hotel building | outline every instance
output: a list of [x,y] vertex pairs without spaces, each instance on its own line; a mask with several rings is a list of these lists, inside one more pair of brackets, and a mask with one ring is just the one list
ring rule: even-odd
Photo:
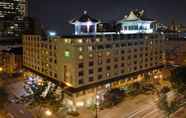
[[74,111],[76,107],[83,106],[88,106],[95,102],[95,96],[99,96],[99,99],[103,99],[102,95],[109,89],[117,87],[122,87],[131,82],[136,81],[140,81],[143,77],[145,73],[149,73],[157,69],[162,67],[163,43],[163,36],[154,30],[156,30],[155,20],[149,21],[144,20],[134,12],[130,12],[128,16],[118,22],[122,26],[121,31],[113,32],[97,32],[97,25],[101,22],[92,18],[85,12],[79,19],[74,19],[69,23],[74,24],[74,35],[68,36],[53,36],[43,37],[37,34],[25,34],[23,38],[23,59],[24,67],[30,70],[37,75],[42,76],[51,80],[55,80],[61,83],[64,87],[65,98],[64,100]]

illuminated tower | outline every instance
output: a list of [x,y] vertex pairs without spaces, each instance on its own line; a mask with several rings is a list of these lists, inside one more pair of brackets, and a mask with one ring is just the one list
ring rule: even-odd
[[142,33],[152,33],[156,31],[157,29],[157,23],[154,19],[148,18],[147,19],[144,15],[144,11],[143,10],[139,11],[141,10],[134,10],[136,11],[131,11],[128,16],[126,16],[121,20],[117,22],[120,24],[121,24],[121,28],[120,33],[127,34]]
[[73,19],[73,20],[69,22],[74,25],[75,32],[74,30],[75,35],[85,35],[92,34],[96,34],[97,30],[97,25],[99,22],[99,21],[91,17],[87,14],[87,11],[84,11],[83,15],[77,19]]

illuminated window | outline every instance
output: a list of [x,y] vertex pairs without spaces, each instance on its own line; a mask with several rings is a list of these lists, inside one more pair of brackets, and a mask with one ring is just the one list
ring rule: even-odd
[[110,52],[106,52],[106,56],[110,56],[112,54]]
[[89,57],[92,58],[93,58],[93,54],[89,54]]
[[65,41],[64,39],[65,43],[71,43],[71,39],[65,39]]
[[83,47],[79,47],[79,51],[82,52],[83,51]]
[[100,39],[96,38],[96,42],[100,42]]
[[84,40],[80,39],[79,38],[78,43],[83,43],[83,41]]
[[82,60],[83,59],[83,55],[79,55],[79,59]]
[[106,73],[106,76],[109,77],[110,77],[110,73]]
[[66,50],[64,53],[65,58],[66,57],[70,57],[70,51]]
[[91,51],[93,51],[93,46],[88,46],[88,50]]

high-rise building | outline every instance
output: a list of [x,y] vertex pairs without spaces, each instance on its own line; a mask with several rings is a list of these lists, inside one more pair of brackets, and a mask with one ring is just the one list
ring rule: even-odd
[[95,102],[95,96],[97,96],[101,99],[104,92],[108,89],[118,87],[122,87],[129,83],[139,81],[143,78],[145,73],[149,74],[155,72],[153,71],[161,67],[162,67],[163,45],[163,37],[160,33],[156,32],[150,21],[146,22],[148,23],[142,21],[138,22],[138,18],[139,17],[135,16],[135,21],[133,18],[135,14],[133,13],[133,17],[129,16],[128,20],[120,22],[123,27],[119,32],[96,32],[98,21],[88,16],[85,12],[82,18],[77,19],[72,22],[75,26],[75,35],[57,37],[59,36],[48,36],[48,38],[42,36],[37,34],[28,34],[24,35],[23,42],[23,53],[24,67],[25,67],[35,73],[34,76],[39,75],[46,78],[51,80],[55,80],[64,85],[65,99],[65,103],[70,107],[74,108],[74,106],[87,106]]
[[20,39],[20,35],[24,30],[24,17],[27,16],[27,0],[0,0],[0,34],[1,40],[15,39],[19,37]]

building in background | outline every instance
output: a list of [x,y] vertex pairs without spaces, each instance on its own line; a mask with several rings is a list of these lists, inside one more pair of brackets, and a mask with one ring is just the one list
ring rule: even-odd
[[20,43],[21,41],[21,35],[24,31],[24,17],[26,17],[28,13],[27,12],[27,0],[0,0],[0,42],[6,42],[8,46],[9,44],[7,43]]
[[19,72],[22,68],[22,64],[23,66],[22,61],[23,63],[22,56],[22,48],[20,47],[16,48],[12,48],[8,50],[4,50],[0,52],[0,67],[2,70],[2,72],[9,74],[13,74]]
[[[75,26],[75,30],[74,35],[66,36],[61,36],[61,37],[53,35],[46,37],[44,37],[38,34],[25,34],[23,40],[23,59],[24,67],[32,71],[35,75],[43,77],[48,79],[57,81],[64,86],[65,98],[65,103],[69,105],[73,111],[74,107],[86,106],[90,105],[94,102],[95,104],[95,96],[99,96],[101,100],[104,92],[111,88],[122,87],[129,83],[139,81],[144,77],[144,74],[148,74],[159,68],[161,68],[163,64],[162,60],[163,52],[163,42],[164,36],[157,32],[147,32],[125,33],[122,28],[120,32],[97,32],[95,29],[98,27],[96,25],[98,21],[86,16],[81,20],[74,20],[73,23]],[[131,21],[131,26],[133,26],[133,21]]]
[[186,65],[186,33],[182,33],[184,32],[180,33],[166,33],[165,48],[165,55],[166,59],[164,60],[166,60],[166,64],[171,65]]

